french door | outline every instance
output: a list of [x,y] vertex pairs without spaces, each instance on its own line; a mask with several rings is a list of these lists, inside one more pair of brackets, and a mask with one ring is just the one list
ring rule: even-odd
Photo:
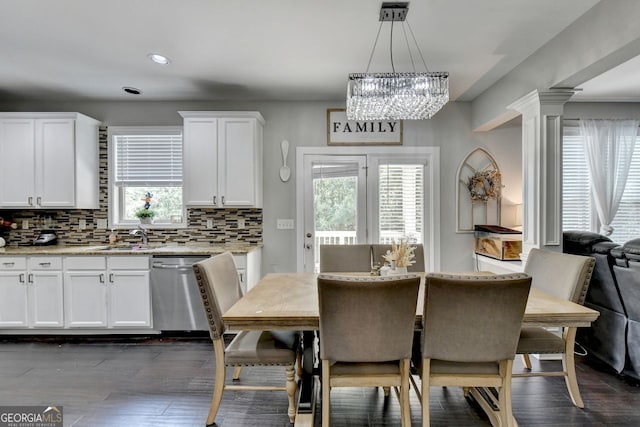
[[367,243],[366,206],[366,156],[308,155],[304,157],[304,222],[304,271],[317,272],[319,261],[319,244],[346,244]]
[[402,239],[425,245],[427,271],[433,271],[439,264],[439,255],[435,249],[439,244],[439,227],[434,226],[439,215],[435,207],[439,205],[438,172],[438,148],[372,147],[344,147],[323,149],[302,147],[297,149],[297,160],[298,233],[297,244],[302,248],[298,252],[298,271],[317,272],[319,264],[319,245],[324,244],[388,243]]

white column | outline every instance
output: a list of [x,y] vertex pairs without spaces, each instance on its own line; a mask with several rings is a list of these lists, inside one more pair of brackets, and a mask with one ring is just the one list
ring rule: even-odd
[[571,89],[559,89],[541,92],[536,90],[523,97],[507,107],[522,114],[522,147],[523,181],[523,244],[522,263],[526,263],[529,251],[533,248],[543,248],[558,251],[562,250],[562,117],[564,105],[575,92]]

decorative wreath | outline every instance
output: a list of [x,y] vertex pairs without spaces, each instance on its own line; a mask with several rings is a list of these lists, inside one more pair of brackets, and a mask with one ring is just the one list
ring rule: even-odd
[[470,193],[471,201],[473,202],[480,201],[485,202],[491,199],[496,199],[499,195],[501,184],[501,175],[498,169],[493,170],[477,172],[468,178],[467,187]]

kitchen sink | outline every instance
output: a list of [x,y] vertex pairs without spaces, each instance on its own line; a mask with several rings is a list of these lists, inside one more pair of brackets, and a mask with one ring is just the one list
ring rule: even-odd
[[146,246],[142,247],[137,245],[135,246],[104,246],[93,249],[99,251],[109,252],[128,251],[133,251],[133,252],[137,251],[150,250],[160,248],[163,246]]

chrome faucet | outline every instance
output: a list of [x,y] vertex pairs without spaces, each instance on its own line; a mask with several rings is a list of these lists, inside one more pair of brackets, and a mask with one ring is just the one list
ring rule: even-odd
[[148,243],[148,234],[147,229],[144,228],[140,225],[138,225],[136,229],[132,230],[129,234],[132,236],[135,236],[139,234],[141,235],[142,241],[141,245],[145,247]]

